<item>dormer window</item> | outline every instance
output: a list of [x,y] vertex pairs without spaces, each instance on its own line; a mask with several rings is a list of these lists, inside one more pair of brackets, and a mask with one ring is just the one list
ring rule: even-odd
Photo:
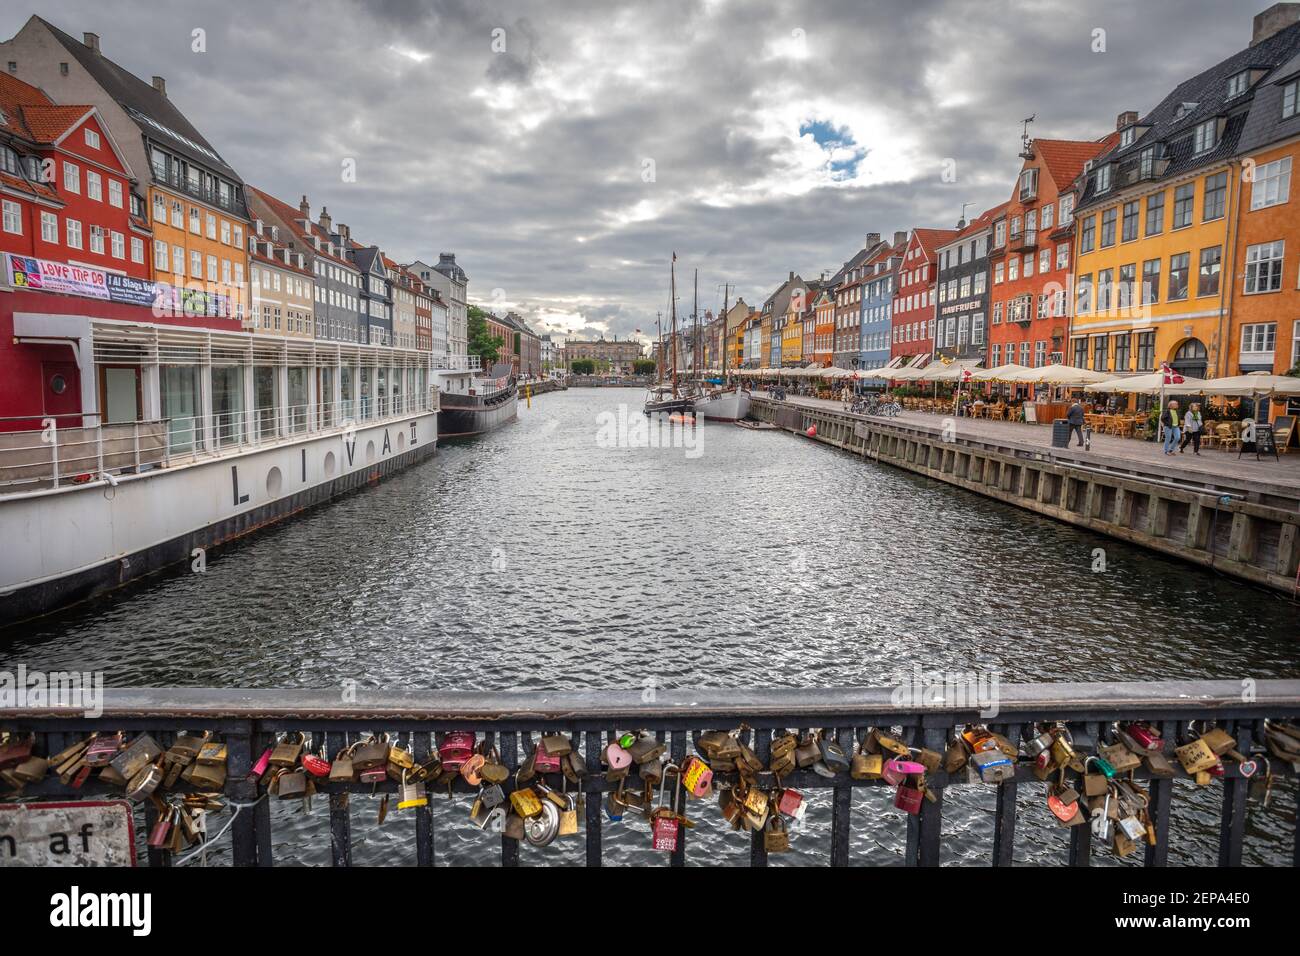
[[1197,125],[1194,134],[1194,153],[1198,154],[1211,150],[1217,143],[1217,129],[1218,123],[1217,119],[1211,119]]
[[1109,164],[1098,167],[1095,176],[1095,188],[1098,193],[1107,192],[1111,187],[1111,166]]
[[1175,120],[1180,120],[1192,112],[1198,104],[1194,102],[1182,102],[1178,107],[1175,114]]
[[1282,118],[1289,118],[1297,115],[1300,96],[1300,78],[1283,85],[1282,108]]
[[1227,98],[1231,99],[1241,95],[1246,91],[1249,85],[1249,71],[1242,71],[1229,78],[1227,85]]
[[1136,136],[1136,128],[1131,126],[1126,128],[1121,132],[1120,141],[1120,148],[1126,148],[1134,143]]

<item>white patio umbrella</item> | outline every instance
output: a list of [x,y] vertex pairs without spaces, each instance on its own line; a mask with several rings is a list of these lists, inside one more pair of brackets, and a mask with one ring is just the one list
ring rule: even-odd
[[1027,367],[1014,363],[1009,363],[988,369],[976,369],[972,371],[971,381],[981,382],[986,381],[990,382],[1017,381],[1013,376],[1021,372],[1033,371]]
[[1235,376],[1206,380],[1199,391],[1207,395],[1248,396],[1254,398],[1278,395],[1300,395],[1300,378],[1289,376],[1280,376],[1261,371]]
[[1201,379],[1184,377],[1184,383],[1164,385],[1164,374],[1159,372],[1142,375],[1114,378],[1084,386],[1084,391],[1112,394],[1116,393],[1159,394],[1163,388],[1165,394],[1195,394],[1201,391],[1206,382]]
[[1112,380],[1113,376],[1101,372],[1059,364],[1054,364],[1035,368],[1027,368],[1014,373],[1007,381],[1023,383],[1077,386],[1100,383]]

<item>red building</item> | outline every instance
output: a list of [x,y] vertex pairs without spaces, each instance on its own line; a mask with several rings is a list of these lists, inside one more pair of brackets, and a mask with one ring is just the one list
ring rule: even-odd
[[892,314],[891,357],[932,353],[934,347],[936,279],[935,251],[938,246],[948,243],[957,235],[957,230],[917,228],[912,231],[900,264]]
[[988,367],[1012,363],[1032,367],[1063,362],[1071,300],[1071,249],[1076,182],[1088,161],[1112,148],[1114,136],[1098,141],[1028,140],[1022,155],[1024,162],[1005,212],[995,221],[990,253],[992,268]]

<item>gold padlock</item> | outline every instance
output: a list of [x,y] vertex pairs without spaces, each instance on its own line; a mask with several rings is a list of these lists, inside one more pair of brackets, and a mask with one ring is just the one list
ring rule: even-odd
[[521,818],[532,818],[540,815],[543,811],[542,805],[535,791],[529,787],[525,787],[511,791],[510,798],[512,808]]

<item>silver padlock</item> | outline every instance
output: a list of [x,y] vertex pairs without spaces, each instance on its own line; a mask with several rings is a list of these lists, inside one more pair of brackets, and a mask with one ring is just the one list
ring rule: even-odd
[[497,784],[485,786],[480,790],[479,796],[485,808],[491,810],[505,803],[506,797],[501,785]]
[[1031,737],[1023,742],[1022,748],[1026,755],[1030,757],[1036,757],[1040,754],[1049,750],[1052,746],[1054,739],[1050,732],[1045,731],[1035,737]]
[[530,844],[541,847],[549,845],[557,836],[559,828],[559,812],[556,805],[548,799],[541,800],[542,812],[536,816],[524,819],[525,837]]
[[1093,836],[1103,842],[1109,842],[1111,838],[1111,823],[1109,815],[1111,800],[1111,794],[1108,789],[1103,805],[1092,810],[1090,826]]

